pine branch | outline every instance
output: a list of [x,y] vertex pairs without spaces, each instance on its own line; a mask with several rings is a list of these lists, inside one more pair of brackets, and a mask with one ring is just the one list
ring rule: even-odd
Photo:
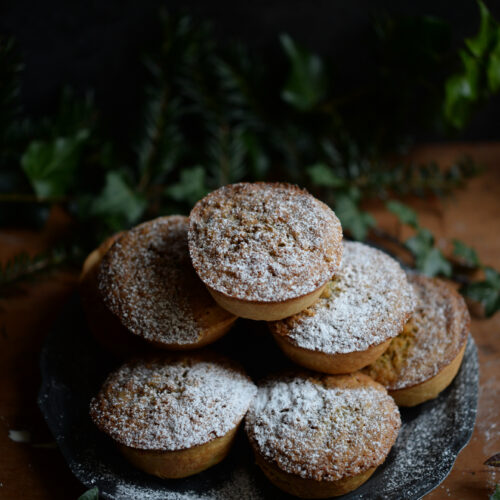
[[73,263],[78,263],[81,259],[83,254],[80,248],[76,247],[60,247],[53,248],[48,251],[32,256],[24,252],[16,255],[0,266],[0,297],[6,294],[7,290],[25,281],[34,279],[41,274],[61,267],[61,266]]

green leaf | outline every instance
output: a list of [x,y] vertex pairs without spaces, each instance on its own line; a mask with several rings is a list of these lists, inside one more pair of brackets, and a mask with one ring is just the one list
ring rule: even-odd
[[452,272],[452,267],[449,261],[445,258],[440,249],[434,247],[434,238],[432,234],[428,229],[420,228],[415,236],[411,237],[405,242],[405,246],[411,251],[415,258],[415,267],[427,276],[435,276],[439,274],[450,277]]
[[497,484],[495,488],[495,490],[491,496],[490,495],[490,500],[500,500],[500,486]]
[[359,209],[357,202],[353,197],[348,194],[340,194],[336,196],[335,211],[342,224],[343,228],[349,230],[354,239],[364,241],[370,228],[376,226],[376,221],[370,214]]
[[131,226],[139,220],[146,208],[146,200],[142,195],[134,191],[127,183],[122,173],[118,171],[111,171],[107,173],[105,185],[101,193],[91,204],[91,213],[102,217],[106,220],[108,225],[115,230],[121,229],[125,226]]
[[79,500],[98,500],[99,498],[99,494],[98,489],[99,488],[95,487],[91,489],[90,489],[83,494],[77,499]]
[[480,67],[480,61],[463,50],[459,52],[462,60],[464,69],[461,73],[455,74],[449,77],[445,84],[444,116],[449,124],[458,129],[464,128],[471,114],[474,105],[479,97]]
[[432,234],[429,230],[424,228],[420,228],[415,236],[411,237],[405,242],[405,246],[409,249],[416,258],[420,257],[429,252],[432,247],[434,243],[434,238]]
[[491,286],[500,291],[500,273],[493,268],[488,266],[487,265],[484,269],[486,280]]
[[490,92],[495,93],[500,91],[500,30],[498,28],[497,41],[490,54],[487,61],[487,69],[486,67],[488,85]]
[[66,194],[74,182],[77,168],[80,162],[80,155],[82,146],[89,137],[88,129],[81,129],[73,137],[58,137],[51,141],[32,141],[21,158],[21,164],[37,196],[42,198],[62,196]]
[[418,228],[418,217],[415,211],[406,205],[398,201],[394,200],[389,200],[386,204],[387,209],[392,213],[398,217],[399,221],[403,224],[409,225],[414,228]]
[[270,168],[270,160],[266,153],[265,149],[259,141],[256,135],[248,131],[242,132],[242,139],[245,146],[247,156],[250,168],[250,171],[256,180],[260,180],[264,179]]
[[417,258],[416,263],[418,269],[424,274],[428,276],[435,276],[440,274],[445,276],[450,277],[452,273],[452,267],[449,261],[445,258],[440,249],[433,247],[421,257]]
[[453,254],[463,260],[465,264],[471,267],[478,267],[480,264],[478,256],[476,252],[473,248],[468,246],[461,241],[454,238],[453,243],[454,247]]
[[179,202],[184,202],[191,206],[206,195],[209,191],[209,189],[205,183],[205,172],[203,166],[195,166],[195,167],[181,171],[179,182],[170,186],[165,189],[165,194],[169,197]]
[[491,316],[500,309],[500,293],[497,288],[487,281],[481,281],[466,286],[461,289],[461,292],[466,296],[473,300],[482,304],[487,317]]
[[207,167],[207,171],[210,175],[211,185],[221,186],[234,183],[239,181],[245,176],[246,170],[246,145],[244,139],[242,127],[232,127],[225,125],[219,125],[212,131],[211,136],[207,144],[207,153],[209,160]]
[[486,316],[491,316],[500,309],[500,273],[491,267],[486,266],[484,269],[485,276],[485,280],[477,282],[465,286],[460,290],[463,294],[473,300],[482,304],[484,308]]
[[332,169],[323,163],[317,163],[307,168],[307,173],[313,184],[321,187],[338,188],[346,186],[346,181],[333,173]]
[[312,53],[300,46],[287,34],[282,34],[280,38],[282,46],[289,59],[291,66],[290,73],[281,95],[284,101],[301,111],[308,111],[314,108],[318,102],[322,100],[326,92],[327,82],[323,61],[318,55]]
[[478,34],[475,37],[466,39],[465,42],[471,53],[475,56],[479,58],[485,55],[495,38],[497,25],[496,21],[494,20],[485,4],[480,0],[477,1],[480,12],[480,26]]

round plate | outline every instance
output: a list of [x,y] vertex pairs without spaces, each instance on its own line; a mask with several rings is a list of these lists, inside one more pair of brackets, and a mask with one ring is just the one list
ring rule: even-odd
[[[100,497],[116,500],[139,498],[143,500],[234,499],[283,499],[289,497],[269,483],[255,465],[245,437],[241,431],[229,457],[220,464],[198,475],[178,480],[161,480],[136,470],[123,459],[109,438],[98,431],[93,425],[88,414],[89,401],[97,392],[106,375],[117,365],[98,346],[88,332],[77,296],[69,301],[47,340],[41,355],[42,384],[39,395],[39,405],[52,432],[73,473],[86,487],[98,486]],[[436,399],[410,409],[402,409],[402,427],[396,443],[385,462],[366,483],[354,492],[339,498],[346,499],[418,499],[441,483],[450,471],[460,450],[468,443],[473,430],[477,408],[478,386],[478,368],[477,349],[471,336],[469,338],[463,363],[455,381]],[[216,344],[215,348],[238,359],[255,380],[269,372],[288,367],[289,363],[280,353],[260,323],[240,321],[230,334]]]

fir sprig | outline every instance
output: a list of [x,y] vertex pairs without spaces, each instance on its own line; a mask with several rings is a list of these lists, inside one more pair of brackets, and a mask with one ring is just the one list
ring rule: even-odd
[[16,255],[4,263],[0,265],[0,297],[13,287],[21,283],[34,278],[39,275],[61,267],[63,265],[75,264],[80,262],[83,256],[79,247],[71,245],[59,245],[44,252],[33,255],[23,252]]

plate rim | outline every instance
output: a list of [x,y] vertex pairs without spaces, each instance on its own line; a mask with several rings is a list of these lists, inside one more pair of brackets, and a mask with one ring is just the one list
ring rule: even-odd
[[[55,423],[49,419],[51,413],[47,404],[50,399],[50,393],[52,385],[48,370],[49,362],[50,340],[56,333],[61,324],[64,324],[65,314],[72,307],[77,307],[81,309],[79,294],[76,290],[62,306],[58,315],[44,341],[39,357],[40,385],[37,395],[37,404],[51,433],[54,438],[63,457],[71,472],[84,487],[89,488],[97,485],[85,479],[72,458],[63,436],[59,435]],[[452,471],[459,454],[470,443],[476,424],[478,408],[479,384],[479,362],[477,345],[472,334],[469,333],[466,346],[466,353],[470,350],[477,368],[474,373],[475,389],[473,393],[474,405],[468,408],[472,418],[472,425],[460,434],[461,440],[456,439],[447,447],[453,452],[445,474],[431,487],[426,486],[415,492],[419,496],[406,497],[402,496],[401,499],[408,498],[419,500],[442,484]],[[345,496],[338,497],[339,499],[345,498],[355,500],[355,490]],[[112,500],[116,497],[104,492],[99,492],[100,496]]]

